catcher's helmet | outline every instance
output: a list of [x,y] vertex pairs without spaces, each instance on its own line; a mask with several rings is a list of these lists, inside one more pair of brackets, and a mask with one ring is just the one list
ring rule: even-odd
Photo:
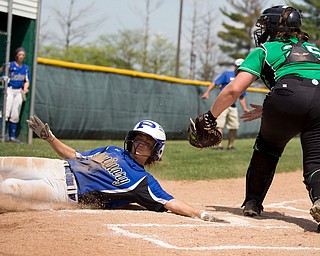
[[134,126],[133,130],[129,131],[124,143],[124,149],[129,152],[131,152],[134,138],[139,134],[144,134],[149,136],[154,139],[156,143],[155,143],[151,157],[156,161],[161,159],[164,150],[166,137],[165,133],[163,129],[157,122],[149,120],[143,120],[139,122]]
[[279,6],[274,6],[263,11],[261,15],[258,19],[256,23],[258,29],[254,31],[254,39],[257,46],[263,43],[274,39],[278,32],[299,32],[301,27],[302,21],[301,23],[302,17],[301,11],[296,10],[295,8],[284,5],[277,5]]

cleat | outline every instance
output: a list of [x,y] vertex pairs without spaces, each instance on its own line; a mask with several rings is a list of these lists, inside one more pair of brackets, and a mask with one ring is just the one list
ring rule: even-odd
[[320,221],[320,199],[319,199],[317,200],[316,200],[310,210],[310,214],[313,218],[315,221],[319,223]]
[[15,144],[20,144],[21,143],[20,140],[14,137],[10,137],[10,142],[17,143]]
[[247,216],[252,217],[260,215],[261,212],[263,208],[262,207],[262,206],[259,207],[255,199],[251,199],[245,203],[245,208],[244,206],[243,212],[244,216]]

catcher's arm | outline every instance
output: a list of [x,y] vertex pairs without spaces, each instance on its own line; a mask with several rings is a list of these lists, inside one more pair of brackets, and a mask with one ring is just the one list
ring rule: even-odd
[[257,76],[256,76],[244,71],[240,71],[237,75],[235,79],[228,84],[218,95],[211,107],[211,112],[214,116],[218,117],[221,113],[235,102],[241,95],[257,78]]
[[33,115],[27,120],[26,121],[30,129],[32,129],[37,135],[39,137],[42,139],[47,141],[50,145],[58,154],[60,156],[65,159],[74,159],[76,158],[76,154],[74,149],[65,144],[55,137],[51,131],[49,126],[47,123],[45,124],[35,115]]

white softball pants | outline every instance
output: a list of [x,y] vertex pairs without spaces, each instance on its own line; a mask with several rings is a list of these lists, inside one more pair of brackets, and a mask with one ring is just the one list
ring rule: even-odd
[[6,116],[6,121],[10,120],[9,121],[14,123],[18,123],[20,119],[20,113],[23,101],[22,93],[22,89],[13,89],[12,87],[8,87],[7,90],[6,109],[6,113],[5,118]]
[[10,196],[18,198],[40,201],[60,203],[63,202],[69,202],[67,190],[65,171],[64,165],[65,161],[57,159],[40,158],[30,157],[0,157],[0,193]]

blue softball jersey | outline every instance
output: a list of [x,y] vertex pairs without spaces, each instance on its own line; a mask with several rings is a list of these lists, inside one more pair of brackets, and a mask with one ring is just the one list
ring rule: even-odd
[[28,65],[24,64],[22,64],[22,66],[15,65],[17,64],[13,61],[14,62],[10,62],[9,71],[9,79],[8,84],[14,89],[19,89],[24,87],[24,83],[26,82],[30,82],[30,74]]
[[156,179],[152,175],[145,171],[144,167],[133,160],[128,152],[121,148],[114,146],[108,146],[95,149],[90,151],[82,152],[76,151],[77,159],[71,159],[67,160],[71,170],[74,174],[77,182],[79,199],[83,199],[84,202],[96,202],[98,198],[98,204],[103,208],[113,208],[132,203],[137,203],[143,206],[149,210],[158,211],[165,211],[164,205],[174,197],[164,191]]

